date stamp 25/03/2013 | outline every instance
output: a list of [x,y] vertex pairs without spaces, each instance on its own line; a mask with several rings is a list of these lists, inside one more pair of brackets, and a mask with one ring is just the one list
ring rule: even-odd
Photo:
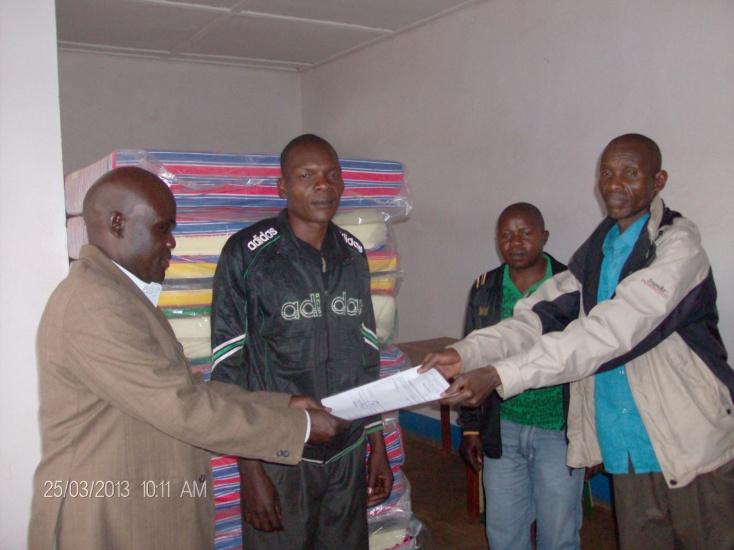
[[179,483],[172,484],[170,480],[145,480],[137,482],[131,482],[127,480],[47,480],[43,482],[43,490],[42,497],[47,498],[82,498],[86,499],[105,498],[128,498],[132,496],[141,496],[145,498],[207,498],[206,478],[197,480],[184,480]]

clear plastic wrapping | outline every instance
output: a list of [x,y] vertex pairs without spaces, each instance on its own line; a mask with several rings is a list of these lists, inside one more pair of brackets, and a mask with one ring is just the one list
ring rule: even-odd
[[396,336],[397,316],[397,302],[394,296],[382,294],[373,294],[371,296],[375,318],[376,326],[376,335],[381,344],[387,344]]
[[357,237],[367,251],[379,249],[387,244],[388,236],[388,224],[386,223],[382,214],[379,210],[371,209],[359,209],[355,210],[339,211],[333,220],[334,223]]
[[[180,208],[207,208],[223,206],[240,208],[279,209],[285,205],[285,200],[278,196],[277,183],[280,172],[278,155],[253,155],[151,150],[118,150],[93,164],[66,176],[65,181],[67,214],[74,215],[81,213],[83,198],[89,188],[99,176],[118,166],[138,166],[156,174],[169,185]],[[345,188],[340,205],[343,209],[373,208],[382,212],[385,218],[396,219],[407,217],[411,209],[403,166],[398,162],[340,158]]]
[[[401,430],[398,424],[396,415],[386,415],[383,419],[384,430],[383,435],[390,465],[394,478],[392,492],[389,498],[382,503],[368,509],[369,550],[391,550],[420,548],[418,541],[418,536],[422,529],[422,525],[412,513],[410,489],[410,485],[402,470],[405,459]],[[368,445],[368,458],[370,450]]]

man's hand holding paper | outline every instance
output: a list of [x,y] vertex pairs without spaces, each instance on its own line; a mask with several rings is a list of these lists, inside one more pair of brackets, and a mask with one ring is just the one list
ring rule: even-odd
[[502,384],[497,371],[493,366],[489,366],[456,376],[450,386],[442,395],[441,403],[448,405],[460,405],[470,407],[477,407],[481,405],[493,390]]
[[502,383],[495,368],[490,366],[475,370],[468,373],[460,374],[463,368],[463,362],[458,352],[451,348],[447,348],[442,351],[428,354],[424,360],[423,365],[419,368],[419,372],[424,373],[437,370],[448,380],[453,379],[451,385],[442,395],[441,403],[448,405],[459,405],[474,407],[481,405],[488,395]]

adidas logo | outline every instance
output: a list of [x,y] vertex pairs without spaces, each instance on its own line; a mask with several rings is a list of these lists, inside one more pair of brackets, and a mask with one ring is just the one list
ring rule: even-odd
[[362,300],[357,298],[347,298],[346,291],[335,297],[331,303],[331,309],[336,315],[359,316],[362,312]]
[[355,239],[346,233],[342,232],[342,236],[345,242],[357,250],[361,253],[363,253],[363,246]]
[[247,244],[247,248],[253,251],[270,240],[278,234],[277,230],[274,228],[269,228],[269,229],[261,231],[252,238]]
[[302,318],[312,318],[321,317],[322,313],[319,293],[311,293],[308,299],[301,301],[293,301],[285,302],[281,308],[281,315],[284,320],[298,320]]
[[[295,300],[283,303],[281,310],[281,316],[284,320],[291,321],[322,317],[321,299],[320,293],[311,293],[308,298],[302,301]],[[346,292],[342,292],[341,294],[334,297],[330,304],[331,311],[336,315],[357,317],[361,315],[363,311],[363,300],[358,298],[348,298]]]

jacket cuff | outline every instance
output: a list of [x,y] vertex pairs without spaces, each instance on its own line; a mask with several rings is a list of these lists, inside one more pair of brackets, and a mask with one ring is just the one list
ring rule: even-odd
[[501,385],[496,389],[502,399],[507,399],[523,392],[526,388],[518,366],[510,360],[502,360],[493,364],[501,380]]

